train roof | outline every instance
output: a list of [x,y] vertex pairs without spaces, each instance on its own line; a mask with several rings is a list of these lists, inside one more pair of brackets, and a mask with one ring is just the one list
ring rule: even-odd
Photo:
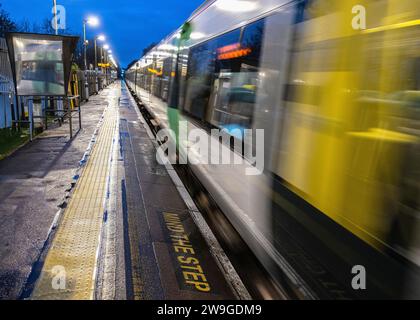
[[[187,21],[191,23],[193,29],[189,40],[183,46],[190,47],[198,43],[203,42],[220,34],[240,27],[262,17],[269,12],[275,9],[284,6],[285,10],[290,10],[290,6],[283,5],[290,3],[292,0],[207,0],[200,5],[190,16]],[[176,38],[180,36],[181,26],[161,41],[144,56],[139,59],[138,63],[134,64],[132,68],[146,66],[152,63],[156,59],[161,59],[173,54],[176,49]]]

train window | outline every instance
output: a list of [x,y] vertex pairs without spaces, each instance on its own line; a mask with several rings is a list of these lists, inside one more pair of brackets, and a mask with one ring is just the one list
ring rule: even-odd
[[259,70],[259,64],[265,20],[260,20],[244,28],[241,42],[239,42],[217,47],[216,73],[214,79],[207,116],[212,124],[218,127],[230,130],[237,129],[241,130],[251,128],[252,124],[253,111],[256,98],[258,84]]
[[229,61],[224,61],[220,64],[217,58],[218,53],[217,49],[234,43],[238,43],[240,35],[240,30],[235,30],[219,37],[208,41],[195,47],[190,50],[190,56],[188,70],[186,95],[185,99],[184,110],[200,120],[204,120],[206,117],[206,111],[210,96],[212,87],[217,69],[232,70],[232,66]]
[[242,63],[247,64],[245,65],[252,66],[258,69],[260,62],[261,48],[263,35],[264,33],[265,21],[264,19],[256,22],[246,27],[244,30],[241,42],[243,47],[249,50],[248,54],[244,55]]
[[168,97],[169,88],[171,76],[172,68],[172,57],[171,59],[170,57],[163,60],[163,66],[162,77],[161,81],[162,81],[160,97],[163,99],[161,100],[167,101]]

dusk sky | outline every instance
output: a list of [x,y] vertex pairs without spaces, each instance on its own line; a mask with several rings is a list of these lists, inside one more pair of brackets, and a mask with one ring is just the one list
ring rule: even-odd
[[[82,20],[89,15],[96,15],[101,21],[100,26],[95,28],[88,27],[88,37],[101,33],[105,34],[116,58],[120,65],[124,67],[132,60],[140,57],[142,50],[153,42],[157,42],[183,23],[189,16],[204,0],[76,0],[57,0],[57,5],[63,5],[66,9],[66,18],[67,27],[74,34],[82,35]],[[46,18],[52,18],[52,0],[0,0],[3,9],[9,12],[14,21],[19,23],[26,19],[31,23],[40,23]]]

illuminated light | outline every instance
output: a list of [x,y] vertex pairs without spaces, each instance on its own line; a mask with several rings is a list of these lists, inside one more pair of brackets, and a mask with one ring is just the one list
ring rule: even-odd
[[107,50],[111,47],[107,44],[106,44],[102,47],[106,50]]
[[205,34],[200,32],[192,32],[190,36],[191,39],[196,40],[201,39],[205,37]]
[[225,53],[228,52],[239,49],[240,47],[240,43],[236,43],[228,45],[218,48],[217,50],[219,54]]
[[176,48],[176,46],[169,44],[166,43],[159,45],[158,49],[161,50],[175,50]]
[[99,24],[99,19],[97,17],[91,16],[87,18],[86,23],[93,27],[98,26]]
[[100,41],[105,41],[106,39],[106,37],[105,36],[101,34],[102,35],[100,35],[96,38]]
[[181,76],[185,77],[187,74],[187,70],[188,70],[186,65],[183,65],[181,69]]
[[108,50],[108,53],[111,54],[112,52],[112,50]]
[[247,48],[243,49],[239,49],[231,52],[220,54],[218,55],[218,59],[221,60],[231,59],[236,58],[242,57],[248,55],[251,51],[251,49]]
[[224,60],[242,57],[247,55],[251,53],[253,51],[249,48],[241,48],[241,46],[238,42],[233,44],[227,45],[223,47],[217,49],[218,54],[217,58],[219,59],[217,60]]
[[224,11],[237,12],[247,12],[255,10],[258,6],[256,2],[251,1],[247,0],[242,1],[240,0],[220,0],[215,3],[215,6],[219,9]]
[[160,71],[152,68],[148,68],[148,70],[149,72],[158,76],[162,75],[163,74],[162,70]]
[[110,58],[110,59],[114,66],[117,67],[117,64],[113,57]]

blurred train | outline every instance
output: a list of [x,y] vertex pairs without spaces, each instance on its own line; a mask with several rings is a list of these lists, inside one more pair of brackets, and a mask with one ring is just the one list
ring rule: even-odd
[[[242,167],[252,165],[246,161],[241,165],[221,165],[203,164],[191,165],[191,169],[254,253],[274,278],[285,280],[298,298],[313,299],[420,298],[420,20],[420,0],[415,0],[214,0],[203,3],[187,20],[192,29],[188,38],[182,42],[181,27],[159,43],[126,72],[126,83],[146,107],[163,126],[170,126],[173,120],[187,120],[190,128],[199,127],[210,133],[211,128],[234,129],[265,129],[265,166],[263,175],[246,176]],[[366,286],[360,285],[363,281],[355,271],[354,266],[362,266],[365,271]],[[228,143],[220,147],[233,151]],[[188,148],[185,144],[180,143],[179,148]]]

